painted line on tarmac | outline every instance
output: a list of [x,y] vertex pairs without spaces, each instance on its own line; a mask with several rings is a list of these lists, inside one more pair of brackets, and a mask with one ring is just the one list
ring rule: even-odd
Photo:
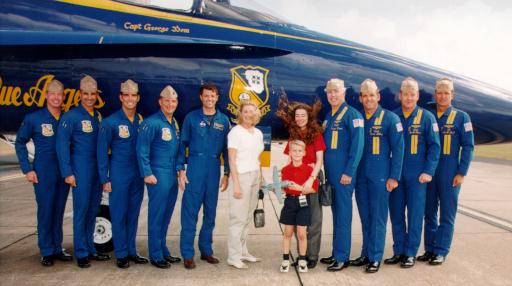
[[16,179],[22,178],[26,176],[25,175],[21,173],[16,174],[10,175],[9,175],[1,177],[0,178],[0,182]]
[[37,234],[37,232],[32,233],[28,234],[13,242],[1,248],[0,247],[0,251],[2,251],[7,248],[21,241],[26,239],[27,238]]
[[469,217],[479,221],[493,226],[506,231],[512,232],[512,222],[509,220],[492,215],[482,211],[459,204],[457,211],[462,214]]
[[[281,231],[281,232],[284,236],[284,231],[282,227],[281,223],[279,223],[279,216],[275,203],[279,203],[275,201],[274,201],[270,195],[268,195],[270,201],[273,209],[274,211],[275,216],[278,221],[279,227]],[[301,286],[305,286],[304,285],[297,267],[293,267],[295,271],[297,277],[299,281],[299,285]],[[290,250],[290,256],[292,263],[296,261],[296,260]],[[291,264],[290,267],[292,267]]]

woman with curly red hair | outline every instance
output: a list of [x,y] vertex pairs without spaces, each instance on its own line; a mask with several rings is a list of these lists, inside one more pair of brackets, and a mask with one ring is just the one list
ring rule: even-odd
[[[289,140],[285,148],[284,153],[288,155],[289,151],[289,142],[295,140],[300,140],[306,142],[306,153],[302,162],[311,166],[313,170],[309,178],[304,184],[304,188],[311,188],[317,177],[323,165],[323,154],[326,149],[323,137],[323,130],[317,120],[317,116],[322,106],[321,102],[318,99],[313,105],[297,102],[289,102],[286,97],[282,97],[279,102],[279,107],[276,115],[283,121],[289,132]],[[308,225],[307,250],[308,269],[314,268],[317,264],[320,247],[322,223],[322,210],[317,193],[309,194],[311,203],[310,205],[312,218],[310,227]]]

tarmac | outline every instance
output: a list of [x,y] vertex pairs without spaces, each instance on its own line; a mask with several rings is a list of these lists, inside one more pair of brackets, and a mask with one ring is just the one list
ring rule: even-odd
[[[228,203],[227,192],[220,193],[214,237],[214,254],[222,260],[220,264],[212,265],[200,260],[196,245],[196,270],[186,270],[182,264],[173,264],[170,269],[162,270],[149,265],[131,265],[129,269],[122,270],[116,267],[114,258],[105,262],[93,262],[89,269],[79,269],[74,262],[56,262],[53,267],[40,266],[36,229],[36,208],[33,189],[13,162],[12,149],[3,144],[0,148],[0,226],[0,285],[265,285],[269,286],[300,285],[512,285],[512,179],[512,161],[475,160],[463,185],[459,200],[460,205],[451,252],[442,266],[433,266],[420,262],[410,269],[403,269],[396,265],[383,265],[377,274],[366,274],[363,267],[351,267],[335,273],[327,272],[324,265],[320,264],[306,273],[299,273],[291,269],[289,273],[280,273],[282,230],[278,220],[281,207],[273,194],[266,196],[264,202],[266,224],[264,228],[251,228],[248,246],[253,255],[262,258],[262,262],[250,263],[249,269],[239,270],[227,264]],[[179,256],[179,242],[181,197],[180,193],[168,232],[167,241],[173,255]],[[332,219],[330,207],[324,207],[321,257],[330,256],[332,241]],[[145,198],[141,209],[137,240],[138,252],[147,257],[147,198]],[[351,258],[359,257],[362,242],[360,222],[354,200]],[[72,197],[70,192],[64,223],[64,247],[72,253]],[[282,167],[288,159],[282,155],[283,145],[275,142],[272,146],[272,166]],[[392,256],[392,241],[389,222],[388,223],[385,258]],[[271,181],[271,168],[264,168],[265,178]],[[294,245],[293,257],[297,257]]]

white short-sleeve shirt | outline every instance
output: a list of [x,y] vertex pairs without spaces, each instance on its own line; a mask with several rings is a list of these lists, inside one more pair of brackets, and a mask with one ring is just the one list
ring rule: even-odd
[[263,136],[262,132],[258,129],[254,128],[252,133],[240,125],[233,127],[228,134],[228,148],[237,149],[236,158],[236,162],[238,173],[244,173],[261,169],[260,168],[260,161],[259,159],[260,155],[264,149]]

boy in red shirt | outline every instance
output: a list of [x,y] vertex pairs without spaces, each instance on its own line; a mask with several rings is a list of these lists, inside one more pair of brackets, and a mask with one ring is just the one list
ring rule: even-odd
[[289,187],[284,189],[287,196],[284,202],[284,206],[281,211],[280,222],[285,225],[283,241],[283,261],[280,268],[280,272],[288,272],[290,266],[289,257],[290,243],[296,226],[299,245],[299,272],[308,272],[306,256],[307,246],[307,226],[311,224],[311,212],[309,207],[310,201],[308,194],[315,193],[318,188],[318,180],[315,179],[312,187],[308,188],[304,185],[311,176],[313,168],[302,162],[305,155],[306,145],[303,141],[298,140],[294,140],[289,143],[291,163],[286,166],[281,170],[282,180],[286,180],[290,182]]

